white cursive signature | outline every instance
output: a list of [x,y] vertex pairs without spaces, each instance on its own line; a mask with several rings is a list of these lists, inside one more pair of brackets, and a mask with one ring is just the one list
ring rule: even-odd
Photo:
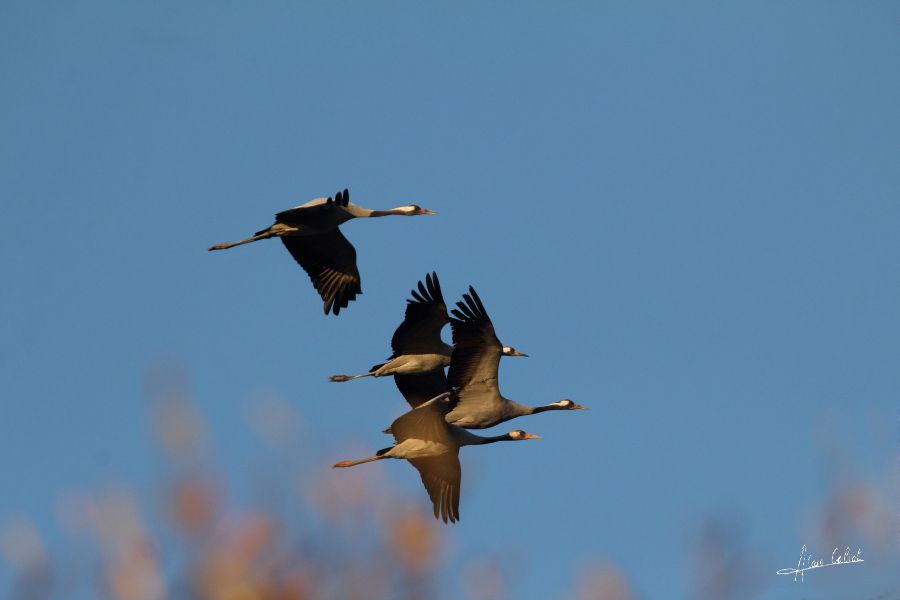
[[803,582],[804,572],[809,570],[845,564],[865,562],[861,557],[861,550],[858,548],[856,554],[851,554],[849,546],[841,553],[838,547],[833,550],[830,563],[826,563],[824,559],[814,560],[808,550],[806,545],[803,545],[798,563],[796,568],[789,568],[781,569],[776,572],[779,575],[794,575],[794,582],[798,579]]

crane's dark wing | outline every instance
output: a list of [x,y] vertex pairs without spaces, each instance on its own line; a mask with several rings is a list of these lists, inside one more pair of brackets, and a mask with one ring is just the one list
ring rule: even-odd
[[336,227],[324,233],[304,236],[282,236],[280,239],[296,261],[303,267],[324,302],[324,311],[326,315],[331,311],[336,315],[362,292],[360,277],[356,264],[356,251],[352,245]]
[[497,379],[499,362],[502,354],[502,346],[496,335],[491,321],[476,291],[470,285],[469,293],[463,295],[463,301],[457,302],[457,308],[452,310],[453,316],[450,320],[454,345],[448,377],[451,386],[461,388],[469,382],[475,380]]
[[428,401],[398,417],[391,425],[391,432],[398,444],[408,439],[413,439],[434,442],[449,445],[456,445],[449,431],[449,425],[445,422],[444,417],[451,409],[456,400],[448,393],[443,393],[436,397],[432,398]]
[[393,353],[392,358],[405,354],[420,354],[437,353],[444,347],[440,334],[444,326],[449,320],[439,281],[436,272],[426,275],[425,282],[419,281],[418,288],[411,291],[412,299],[408,299],[404,320],[395,331],[391,342]]
[[419,472],[423,483],[433,504],[434,516],[442,519],[444,523],[459,521],[459,504],[461,480],[461,469],[457,450],[436,456],[407,459]]
[[341,192],[337,193],[334,198],[330,197],[323,200],[313,201],[304,205],[279,212],[275,216],[276,223],[283,223],[295,226],[302,225],[315,225],[315,223],[332,212],[338,207],[347,207],[349,203],[349,191],[346,189]]
[[442,367],[429,372],[409,374],[395,374],[394,379],[398,389],[410,405],[415,409],[429,400],[449,390],[449,383]]
[[433,503],[435,516],[454,523],[458,518],[459,493],[461,474],[458,458],[458,444],[453,438],[444,417],[456,401],[450,393],[443,393],[401,416],[392,423],[391,431],[398,444],[409,439],[438,443],[453,449],[440,455],[407,459],[419,472],[424,485]]
[[460,415],[464,413],[478,419],[497,414],[505,409],[505,402],[500,393],[498,383],[498,369],[503,347],[495,334],[493,326],[479,297],[470,285],[469,294],[463,296],[464,300],[457,303],[457,308],[452,311],[451,325],[454,344],[448,376],[450,387],[455,389],[456,413]]

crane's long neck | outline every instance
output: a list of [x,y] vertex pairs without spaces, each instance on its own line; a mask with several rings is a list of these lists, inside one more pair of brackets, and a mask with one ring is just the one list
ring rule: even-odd
[[502,434],[504,435],[486,437],[484,436],[475,436],[478,440],[466,445],[481,445],[504,441],[510,441],[513,439],[507,434]]
[[489,444],[502,441],[508,441],[512,438],[507,434],[496,436],[480,436],[472,433],[465,429],[459,428],[456,432],[456,436],[459,446],[480,445]]
[[386,210],[382,210],[362,209],[360,212],[364,214],[358,215],[364,217],[380,217],[394,215],[404,215],[406,214],[403,210],[398,208]]
[[562,410],[565,408],[557,404],[550,404],[546,405],[533,407],[528,407],[530,411],[528,414],[535,414],[547,411],[556,410]]
[[523,405],[509,399],[507,412],[510,416],[507,418],[513,418],[521,416],[525,416],[552,409],[552,406],[546,406],[534,407]]

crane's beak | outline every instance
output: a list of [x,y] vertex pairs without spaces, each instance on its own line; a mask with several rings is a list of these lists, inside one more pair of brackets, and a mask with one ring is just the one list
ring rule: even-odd
[[573,409],[584,410],[589,410],[589,408],[585,406],[577,404],[576,403],[573,407]]
[[530,355],[517,351],[519,350],[512,349],[507,352],[502,353],[506,356],[523,357],[527,357]]
[[523,437],[523,439],[543,439],[541,436],[533,434],[525,433]]
[[434,211],[428,209],[422,208],[420,208],[418,212],[415,214],[422,215],[435,215],[438,214]]

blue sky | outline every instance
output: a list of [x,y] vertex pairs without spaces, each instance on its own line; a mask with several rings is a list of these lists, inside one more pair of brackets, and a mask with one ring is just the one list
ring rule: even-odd
[[[838,481],[883,490],[895,515],[900,283],[897,266],[900,217],[900,39],[896,34],[899,6],[890,2],[619,3],[230,3],[4,2],[0,7],[0,223],[0,316],[0,472],[0,516],[26,514],[54,541],[53,501],[60,491],[122,481],[147,486],[157,471],[143,383],[148,366],[163,357],[184,363],[223,469],[238,481],[260,456],[246,424],[247,402],[262,393],[280,394],[303,416],[310,459],[326,464],[385,444],[380,430],[404,409],[390,382],[368,380],[335,386],[326,375],[366,368],[386,356],[409,289],[428,271],[438,271],[448,301],[475,284],[504,342],[532,355],[504,363],[500,383],[507,396],[531,405],[570,397],[592,411],[543,415],[513,424],[544,437],[543,442],[464,450],[463,521],[450,531],[449,581],[472,552],[515,557],[515,597],[541,599],[561,594],[593,559],[609,559],[622,570],[638,597],[688,596],[691,544],[709,515],[737,521],[765,574],[761,598],[798,598],[801,592],[773,572],[792,564]],[[344,229],[358,250],[364,295],[338,318],[326,317],[305,276],[276,241],[209,255],[205,248],[267,227],[274,212],[347,187],[358,204],[379,209],[416,202],[440,216],[347,224]],[[896,544],[879,546],[851,527],[843,544],[861,547],[868,562],[808,578],[803,593],[877,592],[898,559]],[[393,463],[382,468],[390,484],[426,500],[412,469]]]

